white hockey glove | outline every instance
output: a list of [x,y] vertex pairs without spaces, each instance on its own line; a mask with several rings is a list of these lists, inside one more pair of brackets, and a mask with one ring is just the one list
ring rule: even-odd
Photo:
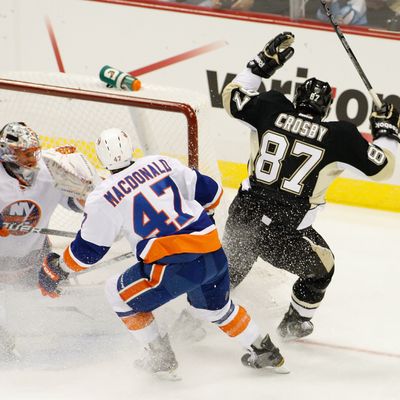
[[89,161],[84,154],[77,152],[74,146],[67,145],[44,151],[42,156],[55,182],[55,186],[67,195],[74,198],[81,199],[85,199],[88,193],[92,191],[101,180],[94,166]]

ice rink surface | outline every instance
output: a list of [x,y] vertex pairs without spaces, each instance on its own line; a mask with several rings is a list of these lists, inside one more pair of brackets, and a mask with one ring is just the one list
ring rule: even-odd
[[[280,375],[267,371],[256,371],[244,368],[239,361],[243,351],[238,345],[213,326],[204,324],[208,335],[200,342],[186,341],[175,334],[170,337],[180,365],[179,370],[182,380],[177,382],[161,381],[135,368],[132,363],[139,351],[138,346],[113,314],[105,300],[101,283],[105,277],[129,265],[129,260],[109,269],[94,271],[81,278],[80,283],[84,286],[67,289],[63,299],[43,299],[38,293],[6,293],[10,323],[17,335],[17,346],[23,359],[16,365],[0,365],[0,400],[94,400],[129,399],[152,400],[244,400],[303,400],[341,399],[362,400],[400,400],[400,353],[399,284],[400,280],[399,247],[400,214],[329,204],[314,225],[329,243],[336,256],[336,273],[322,305],[314,318],[315,330],[313,334],[300,342],[280,343],[274,330],[288,307],[293,277],[259,261],[246,279],[231,296],[247,308],[263,332],[270,332],[274,342],[278,344],[291,371],[289,375]],[[157,314],[162,329],[168,329],[186,303],[181,298],[159,310]]]

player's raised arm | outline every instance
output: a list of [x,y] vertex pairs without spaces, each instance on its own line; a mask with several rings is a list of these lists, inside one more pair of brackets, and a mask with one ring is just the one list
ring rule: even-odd
[[383,107],[379,110],[374,107],[370,117],[371,134],[373,140],[369,144],[353,124],[343,121],[336,123],[340,128],[344,136],[336,135],[332,137],[332,142],[335,146],[337,150],[338,168],[343,169],[349,169],[353,170],[357,173],[361,172],[370,178],[375,181],[384,181],[390,178],[393,174],[395,166],[395,159],[398,149],[400,120],[398,111],[393,104],[384,103]]
[[382,107],[378,110],[374,105],[370,118],[371,133],[373,140],[366,151],[366,161],[360,165],[359,169],[372,179],[376,181],[383,181],[389,179],[393,174],[395,167],[395,159],[398,149],[398,144],[400,141],[399,131],[400,127],[400,120],[399,111],[395,108],[393,104],[384,103]]
[[223,93],[223,105],[228,114],[234,117],[245,121],[254,126],[262,105],[258,98],[259,94],[257,91],[261,83],[262,78],[269,78],[289,60],[294,55],[294,48],[291,47],[294,41],[294,35],[289,32],[283,32],[278,35],[267,43],[261,52],[256,55],[254,59],[250,60],[247,64],[246,68],[235,77],[233,81],[224,88]]
[[393,174],[395,165],[395,155],[398,149],[398,144],[400,141],[399,129],[400,131],[400,118],[399,111],[391,104],[384,103],[382,108],[378,110],[375,106],[370,116],[371,133],[373,138],[373,144],[382,149],[388,161],[388,167],[385,172],[371,177],[376,180],[385,180]]
[[247,64],[252,73],[263,78],[269,78],[293,56],[295,50],[291,46],[294,41],[294,35],[289,32],[283,32],[268,42],[265,46],[262,51],[258,53],[256,57]]

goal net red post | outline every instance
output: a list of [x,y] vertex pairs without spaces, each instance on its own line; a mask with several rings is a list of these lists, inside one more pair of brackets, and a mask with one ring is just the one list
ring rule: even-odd
[[[103,176],[106,172],[102,170],[95,153],[95,141],[102,130],[114,127],[120,128],[130,135],[135,147],[134,157],[149,154],[160,154],[176,158],[188,166],[197,168],[217,180],[221,181],[213,139],[215,135],[208,116],[211,107],[207,98],[197,93],[178,88],[161,87],[144,84],[139,92],[129,92],[108,88],[96,78],[57,73],[23,72],[14,72],[0,75],[0,102],[1,106],[0,121],[1,126],[13,121],[23,121],[39,134],[43,149],[69,144],[76,146],[77,150],[85,154]],[[81,221],[81,216],[63,209],[60,205],[51,220],[50,228],[69,231],[78,231]],[[223,228],[227,208],[223,203],[217,214],[218,225]],[[71,239],[52,238],[53,242],[61,247]]]

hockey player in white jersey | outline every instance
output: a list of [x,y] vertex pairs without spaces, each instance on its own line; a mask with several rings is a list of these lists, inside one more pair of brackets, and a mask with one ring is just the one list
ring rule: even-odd
[[[23,122],[13,122],[5,125],[0,132],[0,183],[1,187],[0,198],[0,291],[8,286],[16,290],[36,289],[38,271],[43,260],[51,250],[51,243],[46,235],[31,232],[32,228],[47,228],[52,214],[59,203],[76,212],[83,212],[83,202],[87,191],[91,190],[98,178],[95,170],[81,153],[74,152],[73,147],[69,146],[42,152],[38,135]],[[6,330],[5,322],[6,316],[4,304],[0,304],[0,341],[0,361],[15,357],[13,336]]]
[[175,159],[159,155],[147,156],[134,161],[132,157],[132,146],[129,136],[119,129],[113,128],[102,132],[96,143],[97,156],[105,168],[111,171],[111,175],[97,186],[89,195],[86,202],[84,221],[75,239],[65,250],[62,257],[54,253],[49,254],[39,274],[39,282],[42,294],[54,297],[61,294],[57,286],[71,274],[86,270],[101,259],[107,252],[121,230],[130,243],[138,262],[123,273],[108,280],[106,284],[106,292],[113,309],[135,338],[142,343],[146,351],[146,357],[137,364],[156,374],[174,378],[177,362],[167,335],[161,336],[152,311],[184,293],[192,308],[200,317],[213,323],[229,336],[236,339],[247,351],[242,358],[242,364],[255,368],[273,368],[284,373],[284,359],[267,334],[263,339],[256,325],[244,308],[236,304],[230,299],[228,265],[214,222],[208,213],[218,205],[222,194],[222,187],[211,178],[185,166]]

